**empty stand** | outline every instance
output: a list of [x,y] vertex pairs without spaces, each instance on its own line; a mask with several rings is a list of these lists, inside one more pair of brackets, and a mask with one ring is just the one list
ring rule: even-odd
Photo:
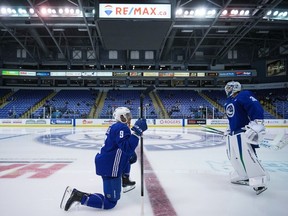
[[17,91],[7,99],[7,103],[0,111],[0,118],[19,118],[23,114],[33,107],[36,104],[52,92],[54,91],[50,90],[38,90],[40,89],[35,90],[21,89]]
[[[112,114],[116,107],[123,106],[130,108],[133,118],[138,118],[140,115],[140,95],[142,91],[138,90],[112,90],[108,91],[107,96],[105,100],[103,108],[100,115],[101,118],[113,118]],[[157,117],[157,113],[153,104],[152,101],[149,96],[144,97],[143,106],[143,113],[145,118],[155,118]]]
[[48,101],[40,108],[33,113],[33,118],[41,118],[45,115],[46,118],[83,118],[87,118],[89,114],[91,109],[94,105],[95,99],[99,91],[94,92],[87,90],[61,90],[50,100]]

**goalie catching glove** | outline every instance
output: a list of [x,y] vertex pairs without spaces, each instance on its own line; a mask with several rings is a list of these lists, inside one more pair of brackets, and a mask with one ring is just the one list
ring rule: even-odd
[[133,127],[131,129],[137,137],[138,136],[142,136],[143,132],[147,130],[148,126],[147,127],[146,119],[138,119],[135,123]]
[[247,140],[248,143],[256,145],[260,144],[263,139],[265,132],[265,127],[262,122],[257,122],[256,120],[254,121],[249,122],[249,124],[245,126],[245,133]]

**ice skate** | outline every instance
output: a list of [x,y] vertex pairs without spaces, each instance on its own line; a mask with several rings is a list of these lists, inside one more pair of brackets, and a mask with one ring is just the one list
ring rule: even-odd
[[239,176],[237,172],[236,171],[232,171],[230,174],[230,182],[234,184],[243,185],[249,185],[249,180],[247,176]]
[[130,181],[129,176],[125,175],[122,176],[122,181],[123,193],[129,192],[129,191],[133,190],[136,186],[136,182],[134,181]]
[[249,180],[247,179],[248,180],[243,180],[231,181],[231,183],[236,184],[249,186]]
[[258,195],[265,191],[266,189],[267,191],[267,187],[263,186],[261,187],[256,187],[252,188],[256,191],[256,195]]
[[74,202],[81,202],[83,196],[89,196],[89,194],[79,191],[68,186],[65,191],[62,198],[60,206],[60,208],[65,209],[63,210],[68,211]]

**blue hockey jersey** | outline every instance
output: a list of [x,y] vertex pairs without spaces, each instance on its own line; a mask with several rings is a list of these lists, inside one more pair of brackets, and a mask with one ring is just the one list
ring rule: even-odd
[[124,170],[128,163],[130,158],[134,153],[139,141],[138,137],[131,134],[130,128],[125,124],[120,122],[116,122],[107,129],[106,134],[106,138],[104,144],[101,149],[100,153],[97,154],[95,158],[96,172],[97,175],[109,177],[116,177],[121,176]]
[[238,132],[250,122],[256,119],[264,119],[264,111],[260,103],[259,102],[250,91],[244,90],[238,93],[236,97],[229,97],[224,105],[226,114],[228,118],[231,132]]

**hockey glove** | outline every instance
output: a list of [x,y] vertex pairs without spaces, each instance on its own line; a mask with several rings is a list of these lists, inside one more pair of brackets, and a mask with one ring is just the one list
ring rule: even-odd
[[246,130],[245,133],[247,140],[248,143],[256,145],[260,144],[264,136],[265,132],[265,126],[261,123],[257,123],[256,121],[252,121],[247,125],[245,127]]
[[135,123],[133,127],[131,129],[135,134],[137,136],[142,136],[143,132],[147,130],[148,126],[147,127],[146,119],[138,119]]

